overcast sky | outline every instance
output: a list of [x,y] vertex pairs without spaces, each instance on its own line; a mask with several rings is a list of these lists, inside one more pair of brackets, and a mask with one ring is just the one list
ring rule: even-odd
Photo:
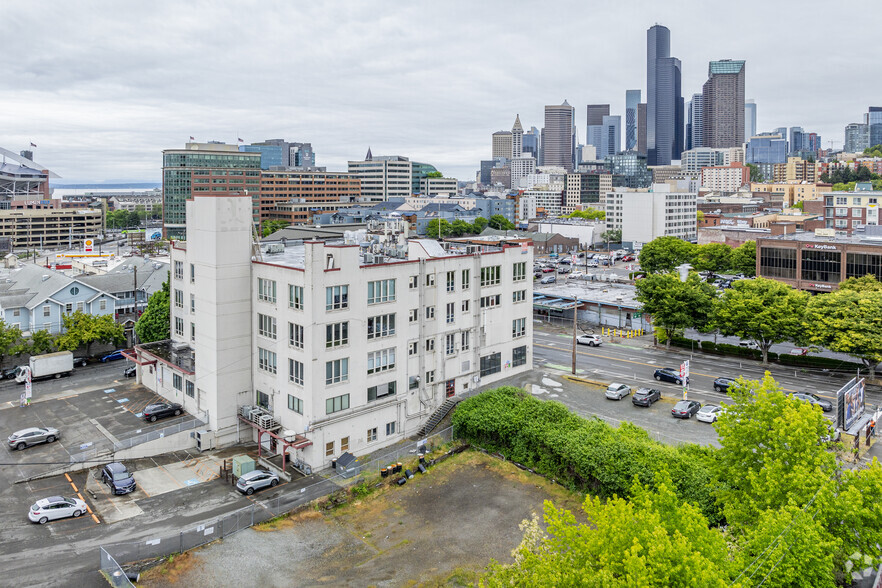
[[781,126],[802,126],[841,148],[845,124],[860,121],[868,105],[882,103],[882,84],[874,42],[882,14],[882,2],[748,1],[732,4],[697,1],[520,2],[458,1],[367,2],[234,1],[66,2],[30,0],[6,3],[0,17],[0,43],[4,57],[0,91],[0,146],[16,152],[35,142],[35,160],[63,176],[60,182],[161,181],[161,149],[182,147],[188,139],[253,142],[273,137],[313,143],[318,165],[344,171],[348,159],[362,159],[369,145],[375,155],[398,154],[436,165],[444,174],[473,181],[480,159],[490,159],[491,132],[510,129],[518,112],[525,129],[542,127],[544,105],[567,101],[575,107],[580,141],[585,142],[585,104],[610,102],[613,114],[624,114],[625,89],[645,89],[645,30],[657,22],[671,28],[672,54],[683,62],[683,94],[688,98],[705,82],[709,59],[746,59],[746,97],[756,99],[759,132]]

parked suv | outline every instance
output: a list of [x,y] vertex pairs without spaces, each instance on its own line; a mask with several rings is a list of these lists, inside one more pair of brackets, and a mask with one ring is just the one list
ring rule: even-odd
[[251,495],[257,490],[268,487],[275,487],[279,482],[279,477],[274,473],[264,470],[253,470],[238,478],[236,485],[237,490],[242,493],[247,495]]
[[816,394],[809,392],[797,392],[792,394],[793,397],[814,405],[820,406],[823,412],[829,412],[833,411],[833,404],[829,401],[822,398]]
[[620,400],[631,393],[631,388],[625,384],[617,383],[613,383],[608,386],[605,394],[606,398],[616,400]]
[[656,389],[644,388],[639,388],[634,394],[632,398],[632,405],[639,406],[649,407],[655,402],[661,399],[661,391]]
[[122,495],[127,494],[135,490],[136,486],[133,474],[127,470],[126,466],[118,462],[114,462],[106,465],[102,470],[101,476],[104,483],[108,484],[113,494],[118,494]]
[[42,443],[51,443],[60,437],[59,430],[49,427],[41,428],[29,428],[17,431],[8,438],[8,444],[10,448],[21,450],[34,445]]
[[584,344],[592,347],[602,345],[602,340],[600,336],[592,334],[583,334],[576,337],[577,344]]
[[158,418],[162,418],[172,416],[178,416],[184,411],[181,405],[177,403],[157,403],[146,406],[142,414],[144,419],[149,422],[155,422]]

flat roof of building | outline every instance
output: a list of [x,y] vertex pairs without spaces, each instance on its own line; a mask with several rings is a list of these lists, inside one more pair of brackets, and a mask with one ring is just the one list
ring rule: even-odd
[[882,232],[878,235],[854,234],[850,235],[822,236],[817,235],[813,232],[798,232],[790,234],[764,237],[769,240],[794,241],[803,241],[819,243],[848,244],[860,244],[874,246],[882,246]]
[[534,286],[534,304],[540,304],[544,306],[555,306],[549,302],[556,300],[578,300],[583,302],[598,303],[609,306],[620,306],[624,308],[635,309],[642,308],[642,304],[636,300],[636,288],[632,285],[598,281],[582,280],[568,280],[557,283],[549,284],[541,284],[537,282]]

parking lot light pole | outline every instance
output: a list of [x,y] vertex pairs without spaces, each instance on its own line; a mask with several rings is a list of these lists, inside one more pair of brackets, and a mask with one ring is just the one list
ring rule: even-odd
[[577,325],[577,320],[578,300],[577,296],[574,296],[573,318],[572,333],[572,374],[575,375],[576,374],[577,340],[577,335],[576,331]]

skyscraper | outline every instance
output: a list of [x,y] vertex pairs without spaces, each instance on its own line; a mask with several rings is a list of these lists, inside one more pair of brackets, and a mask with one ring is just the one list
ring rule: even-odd
[[587,126],[597,125],[601,125],[602,123],[603,116],[609,116],[610,112],[610,104],[597,104],[593,105],[587,105]]
[[536,159],[538,165],[540,158],[540,131],[535,127],[531,127],[530,131],[523,134],[522,139],[522,154],[531,156]]
[[524,133],[523,128],[519,119],[519,115],[516,115],[516,119],[512,128],[511,134],[512,138],[512,148],[511,146],[512,153],[511,158],[517,158],[521,157],[523,148],[523,135]]
[[681,63],[679,59],[670,56],[670,33],[669,28],[656,24],[647,31],[647,165],[670,165],[671,161],[679,159],[683,146],[683,100],[681,92]]
[[745,100],[745,133],[744,138],[745,142],[749,141],[751,137],[755,135],[757,131],[756,122],[756,104],[753,99]]
[[708,70],[708,78],[703,87],[703,146],[714,148],[723,148],[741,146],[744,142],[745,120],[745,61],[725,60],[711,61]]
[[560,166],[569,171],[573,171],[574,147],[574,110],[566,100],[560,105],[545,105],[545,125],[542,131],[542,143],[543,165],[548,166]]
[[637,112],[641,97],[641,90],[626,90],[626,97],[625,134],[625,149],[630,150],[635,149],[637,145]]
[[600,160],[606,155],[606,150],[603,146],[604,142],[604,136],[607,130],[604,124],[605,117],[608,117],[610,113],[610,104],[596,104],[594,105],[587,105],[586,145],[591,145],[596,148],[597,156]]
[[606,115],[602,117],[601,125],[591,125],[588,127],[589,133],[587,144],[594,146],[596,149],[596,158],[600,160],[613,155],[621,151],[621,116],[610,116]]
[[647,107],[646,103],[639,103],[637,109],[637,145],[636,149],[638,153],[646,155],[647,149]]
[[492,134],[492,158],[503,157],[510,160],[512,157],[512,133],[508,131],[498,131]]
[[794,154],[803,150],[807,150],[807,137],[803,127],[790,127],[789,134],[788,154]]
[[868,125],[869,133],[869,146],[873,147],[882,143],[882,107],[878,107],[870,106],[868,112],[866,121]]
[[704,117],[703,94],[693,94],[692,98],[689,103],[687,118],[687,134],[686,141],[688,149],[693,149],[705,146],[703,134],[704,132]]
[[869,125],[865,123],[851,123],[845,127],[845,140],[843,150],[848,153],[853,153],[862,152],[870,146],[869,141]]

